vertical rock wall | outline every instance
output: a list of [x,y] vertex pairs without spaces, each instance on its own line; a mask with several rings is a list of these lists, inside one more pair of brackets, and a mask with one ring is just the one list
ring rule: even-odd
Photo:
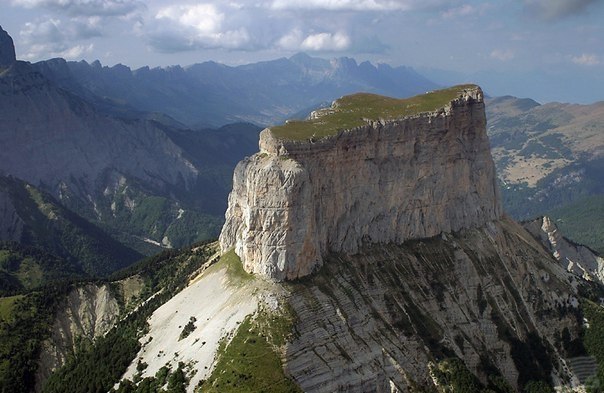
[[315,141],[290,141],[276,139],[268,128],[260,134],[260,153],[241,161],[235,170],[233,187],[220,240],[223,251],[234,247],[247,271],[261,274],[276,280],[293,279],[310,274],[323,264],[322,256],[329,252],[356,253],[363,243],[401,243],[407,239],[429,237],[441,233],[479,226],[500,217],[502,212],[498,196],[494,167],[489,148],[482,91],[476,87],[465,91],[442,109],[397,120],[377,121]]

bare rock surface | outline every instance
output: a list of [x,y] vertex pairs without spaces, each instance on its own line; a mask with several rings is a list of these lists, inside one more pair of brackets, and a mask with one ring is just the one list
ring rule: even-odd
[[88,284],[70,291],[65,303],[56,316],[51,331],[51,337],[44,342],[39,361],[39,367],[36,376],[36,389],[40,390],[45,380],[49,377],[51,373],[64,364],[70,355],[74,353],[80,340],[92,340],[107,333],[117,321],[120,311],[117,298],[107,285],[100,285]]
[[469,89],[441,109],[396,120],[370,121],[366,125],[317,140],[294,141],[277,139],[268,128],[261,133],[259,153],[240,162],[235,171],[233,188],[220,241],[223,252],[234,247],[248,272],[258,273],[278,281],[307,276],[323,264],[323,256],[330,252],[356,253],[363,244],[384,243],[401,243],[408,239],[421,238],[483,225],[502,216],[493,164],[486,133],[483,95],[479,87]]
[[604,259],[590,248],[580,244],[577,244],[564,237],[555,224],[549,217],[545,216],[525,223],[523,226],[545,246],[565,269],[589,281],[595,281],[604,284]]
[[[401,245],[373,245],[352,256],[331,254],[319,273],[291,286],[290,306],[298,319],[284,357],[286,370],[305,392],[347,391],[352,392],[420,391],[434,389],[429,366],[445,358],[457,357],[486,384],[488,375],[499,373],[513,389],[537,375],[552,376],[555,384],[570,386],[579,383],[563,365],[557,338],[566,327],[575,337],[582,330],[577,324],[575,313],[578,303],[575,291],[568,281],[569,274],[518,224],[506,218],[479,228],[420,240],[410,240]],[[548,369],[539,356],[551,358],[553,367]]]

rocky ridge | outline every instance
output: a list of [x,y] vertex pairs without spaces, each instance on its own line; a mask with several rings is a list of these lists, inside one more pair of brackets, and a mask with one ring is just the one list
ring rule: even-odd
[[8,67],[16,62],[16,56],[14,44],[12,39],[8,33],[2,29],[0,25],[0,67]]
[[589,281],[595,281],[604,284],[604,259],[588,247],[583,245],[574,243],[562,235],[555,223],[549,217],[545,216],[525,223],[524,224],[525,229],[541,242],[552,254],[560,264],[565,269]]
[[[234,247],[248,272],[258,273],[278,281],[298,278],[310,274],[323,264],[323,256],[331,252],[355,254],[363,244],[384,243],[401,243],[409,239],[428,237],[442,233],[481,226],[502,215],[485,126],[483,92],[476,86],[461,87],[458,96],[437,109],[400,118],[381,118],[365,121],[366,125],[339,131],[322,139],[290,140],[276,137],[270,128],[261,132],[259,153],[242,161],[236,168],[225,223],[220,238],[223,252]],[[337,111],[337,101],[330,112]]]

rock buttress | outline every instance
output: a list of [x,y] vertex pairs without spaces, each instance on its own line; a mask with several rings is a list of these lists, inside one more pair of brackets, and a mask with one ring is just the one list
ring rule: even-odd
[[318,140],[293,141],[276,138],[268,128],[260,135],[260,152],[240,162],[235,171],[233,185],[220,242],[223,252],[234,247],[248,272],[258,273],[278,281],[298,278],[309,274],[322,265],[324,255],[330,252],[355,254],[362,244],[381,243],[400,243],[409,239],[429,237],[442,233],[480,226],[501,216],[502,211],[498,195],[494,166],[489,147],[482,91],[477,86],[462,91],[459,96],[440,109],[393,120],[367,121],[367,125],[343,131]]

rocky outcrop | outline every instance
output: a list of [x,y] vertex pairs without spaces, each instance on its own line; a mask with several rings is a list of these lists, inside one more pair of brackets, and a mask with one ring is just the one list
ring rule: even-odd
[[577,244],[564,237],[549,217],[546,216],[524,223],[524,227],[545,246],[565,269],[589,281],[594,281],[604,284],[604,259],[592,250],[584,245]]
[[401,243],[408,239],[421,238],[478,226],[500,217],[501,210],[486,130],[482,90],[475,86],[464,89],[456,98],[436,111],[425,112],[399,119],[370,121],[365,125],[317,140],[292,141],[276,138],[269,128],[261,132],[259,153],[242,161],[236,168],[225,223],[220,238],[223,251],[234,247],[248,272],[258,273],[276,280],[293,279],[307,275],[322,265],[324,255],[330,252],[355,254],[363,244],[380,243]]
[[7,190],[3,189],[1,179],[0,180],[0,240],[18,241],[22,238],[24,227],[24,223],[22,219],[19,215],[15,207],[11,196]]
[[2,29],[0,25],[0,68],[10,67],[12,64],[16,62],[16,57],[14,44],[12,39],[8,33]]
[[577,386],[578,380],[564,368],[561,359],[568,357],[559,341],[563,330],[576,339],[582,329],[577,320],[579,305],[576,292],[568,281],[569,274],[554,262],[546,250],[515,222],[505,218],[479,228],[418,240],[411,240],[399,245],[374,245],[353,256],[329,255],[325,267],[317,274],[301,282],[288,285],[291,291],[289,301],[297,322],[284,356],[286,370],[305,392],[399,392],[432,391],[434,387],[429,366],[445,358],[458,358],[485,384],[499,375],[517,392],[530,380],[545,380],[552,376],[554,385]]
[[63,365],[69,356],[73,354],[81,340],[92,340],[104,334],[111,329],[116,322],[120,311],[116,294],[111,291],[109,285],[98,286],[93,284],[89,284],[72,290],[68,295],[64,305],[56,316],[52,328],[50,338],[44,342],[39,361],[39,367],[36,376],[36,391],[41,390],[44,382],[54,370]]

